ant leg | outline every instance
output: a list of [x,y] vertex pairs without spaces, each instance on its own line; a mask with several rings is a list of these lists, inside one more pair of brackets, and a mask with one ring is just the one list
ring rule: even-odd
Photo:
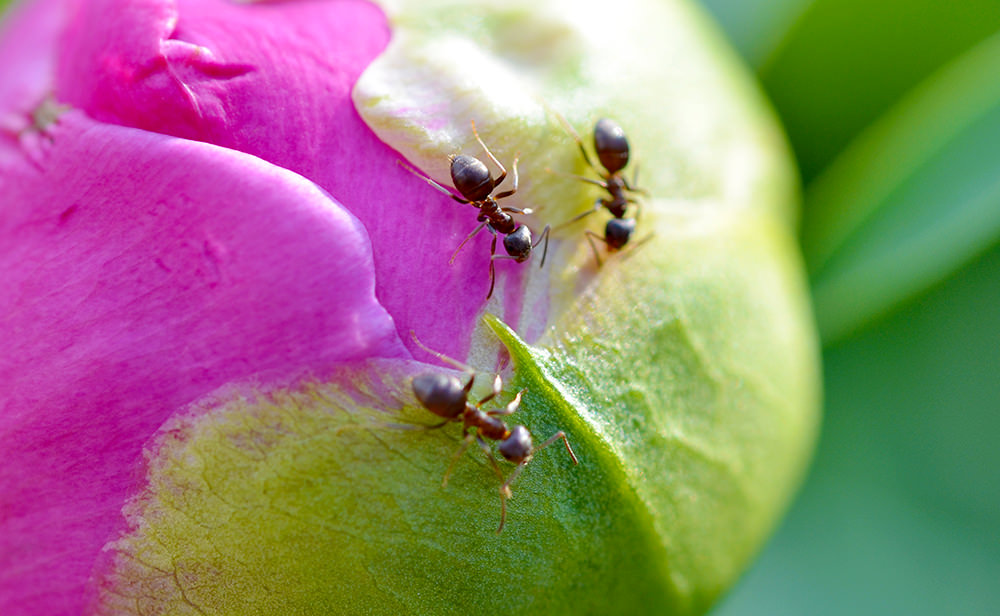
[[496,534],[501,534],[505,524],[506,514],[506,501],[509,496],[505,496],[501,489],[500,499],[501,501],[501,518],[500,523],[496,531]]
[[627,178],[622,174],[622,178],[624,185],[627,190],[648,196],[649,192],[646,190],[638,187],[637,181],[639,169],[639,165],[637,162],[634,167],[632,180],[630,184]]
[[497,260],[513,260],[517,261],[517,257],[508,255],[502,255],[492,254],[490,260],[490,269],[491,283],[490,294],[486,295],[488,300],[492,294],[494,282],[495,282],[495,269],[494,262]]
[[562,114],[552,108],[551,112],[555,115],[562,126],[570,135],[576,143],[587,164],[599,175],[603,175],[597,167],[593,163],[585,148],[582,140],[579,135]]
[[501,488],[501,492],[504,493],[511,494],[510,487],[519,475],[527,465],[531,458],[529,458],[519,463],[515,469],[507,479]]
[[[473,133],[476,139],[483,148],[487,155],[497,167],[501,170],[501,174],[494,180],[494,186],[500,184],[506,176],[506,169],[492,153],[480,137],[476,129],[474,120],[470,120]],[[516,176],[515,178],[515,191],[516,189]]]
[[[519,463],[509,477],[503,484],[500,489],[501,495],[501,499],[506,493],[507,497],[511,499],[512,495],[510,487],[519,475],[527,465],[531,458],[529,458]],[[502,518],[500,527],[497,531],[498,535],[502,531],[505,511],[505,507],[502,507]]]
[[544,240],[545,244],[543,248],[543,253],[540,264],[540,268],[544,266],[545,259],[547,254],[548,242],[548,237],[550,229],[550,225],[546,225],[539,237],[538,241],[533,244],[532,247],[533,249],[537,247]]
[[483,404],[493,399],[502,392],[502,380],[499,374],[496,373],[491,393],[478,401],[474,406],[479,410]]
[[630,259],[642,246],[655,237],[655,232],[651,232],[638,241],[629,243],[627,252],[623,255],[623,259]]
[[523,395],[527,389],[523,389],[518,392],[514,399],[503,409],[498,409],[487,412],[487,415],[494,416],[504,416],[512,414],[518,410]]
[[438,190],[460,203],[465,204],[471,203],[472,202],[456,195],[446,188],[429,177],[421,173],[414,168],[402,161],[397,159],[396,163],[406,169]]
[[533,454],[541,450],[550,445],[559,439],[562,439],[565,445],[567,451],[575,465],[579,463],[575,454],[571,447],[566,435],[563,431],[559,431],[544,442],[538,446],[534,448]]
[[466,396],[470,393],[474,383],[475,379],[475,371],[470,369],[470,373],[469,380],[463,388],[463,392]]
[[593,207],[590,209],[557,226],[556,229],[560,229],[568,226],[596,212],[605,206],[605,200],[602,198],[598,198],[595,202]]
[[640,201],[633,198],[627,198],[625,202],[635,205],[635,220],[637,221],[640,219],[642,208]]
[[496,252],[497,235],[494,232],[491,247],[491,253],[489,265],[490,288],[486,299],[489,300],[494,290],[495,282],[495,269],[494,262],[497,257]]
[[533,213],[533,210],[530,208],[525,208],[523,209],[514,207],[504,206],[499,209],[504,212],[519,214],[529,215]]
[[455,454],[454,454],[443,478],[442,485],[443,489],[447,487],[448,481],[454,467],[458,460],[465,452],[472,443],[476,436],[475,433],[465,432],[465,437],[462,444]]
[[[513,184],[512,189],[500,193],[495,196],[494,199],[501,199],[515,194],[518,188],[518,180],[517,165],[519,157],[517,154],[512,162],[512,170]],[[499,184],[500,180],[499,177],[495,184]]]
[[547,167],[546,171],[552,174],[575,179],[581,181],[599,186],[605,189],[608,189],[608,185],[606,181],[598,180],[579,175],[551,169]]
[[[417,339],[415,332],[411,330],[411,337],[418,346],[426,352],[434,356],[440,360],[452,366],[469,373],[469,380],[463,388],[463,392],[468,395],[472,388],[475,380],[476,372],[473,368],[443,354],[428,348]],[[500,375],[496,373],[493,383],[491,393],[477,402],[474,406],[478,409],[485,403],[491,400],[502,393],[502,379]]]
[[[513,260],[517,261],[518,257],[510,255],[491,255],[491,268],[492,266],[492,260]],[[543,262],[544,264],[544,259]]]
[[639,170],[639,165],[637,161],[633,166],[633,173],[632,178],[630,183],[628,178],[623,173],[621,176],[624,186],[627,190],[634,192],[638,192],[637,185],[637,181]]
[[449,265],[453,264],[456,257],[459,252],[465,244],[476,236],[488,223],[488,221],[483,221],[460,243],[449,260]]
[[585,234],[595,257],[598,267],[602,267],[603,263],[599,255],[598,250],[593,241],[593,237],[607,244],[607,240],[603,237],[589,230],[585,230]]
[[432,350],[422,343],[417,337],[414,330],[410,329],[410,333],[413,340],[421,349],[445,363],[470,374],[470,381],[464,386],[463,391],[467,394],[472,388],[476,371],[471,367],[439,352]]
[[506,515],[506,500],[512,496],[507,484],[504,480],[502,472],[497,464],[492,451],[487,443],[483,440],[481,436],[477,435],[477,441],[490,463],[502,484],[499,493],[501,504],[501,520],[497,530],[497,534],[501,533],[505,523]]
[[410,431],[426,431],[441,428],[454,420],[450,419],[440,423],[431,425],[383,423],[379,422],[367,424],[349,424],[337,427],[331,432],[335,435],[348,430],[381,428],[382,429],[394,429]]
[[[490,447],[483,439],[481,435],[476,434],[475,439],[486,456],[492,468],[502,483],[504,481],[504,477],[498,465],[497,465],[495,457]],[[510,494],[508,489],[505,493],[509,498]]]

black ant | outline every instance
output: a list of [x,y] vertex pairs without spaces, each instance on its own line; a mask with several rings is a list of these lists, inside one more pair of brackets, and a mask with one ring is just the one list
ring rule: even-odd
[[[412,386],[416,398],[426,409],[445,420],[426,429],[440,428],[449,423],[463,423],[464,442],[453,457],[443,479],[442,486],[446,487],[452,469],[474,440],[478,443],[500,480],[501,518],[497,534],[502,532],[506,517],[506,500],[512,497],[510,486],[537,452],[561,438],[574,464],[579,464],[563,430],[558,432],[538,446],[534,446],[531,434],[524,425],[508,426],[500,417],[510,415],[517,411],[525,389],[518,392],[513,400],[502,409],[483,411],[481,407],[501,393],[502,381],[499,375],[495,376],[491,393],[474,403],[468,399],[477,373],[472,368],[426,347],[411,333],[414,341],[424,350],[444,362],[469,373],[469,380],[463,385],[456,376],[437,373],[430,373],[419,375],[413,379]],[[498,442],[497,450],[507,460],[518,465],[506,480],[486,439]]]
[[569,225],[605,207],[615,217],[607,222],[603,237],[589,230],[585,232],[599,267],[602,263],[593,239],[603,241],[610,252],[618,251],[628,243],[636,225],[636,218],[625,218],[629,204],[635,204],[638,217],[638,201],[626,193],[647,193],[636,186],[638,172],[636,168],[631,184],[621,172],[629,161],[629,144],[623,129],[615,121],[605,118],[599,119],[594,126],[594,149],[600,163],[606,171],[601,171],[592,161],[579,135],[561,114],[556,113],[559,121],[576,142],[587,164],[602,180],[597,180],[573,174],[563,174],[601,187],[608,191],[610,197],[599,197],[592,208],[561,225]]
[[[460,196],[401,161],[399,164],[457,202],[474,206],[480,211],[477,220],[481,223],[458,245],[448,264],[452,264],[461,248],[485,227],[493,234],[489,267],[490,285],[487,300],[492,296],[495,283],[494,259],[512,259],[519,263],[527,260],[534,248],[545,241],[540,267],[544,265],[548,244],[548,235],[550,227],[546,225],[537,242],[532,243],[531,233],[528,227],[515,221],[511,214],[531,214],[533,210],[498,205],[497,201],[515,194],[518,186],[517,161],[516,155],[512,165],[513,185],[511,189],[491,196],[494,189],[505,179],[507,171],[481,139],[472,120],[472,131],[489,158],[502,172],[494,179],[486,165],[475,157],[464,155],[454,155],[450,157],[450,172],[453,183]],[[503,242],[507,255],[496,255],[497,233],[504,235]]]

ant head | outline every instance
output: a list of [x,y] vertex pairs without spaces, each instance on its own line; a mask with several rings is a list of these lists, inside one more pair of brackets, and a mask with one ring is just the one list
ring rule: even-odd
[[635,219],[613,218],[607,222],[605,232],[605,238],[607,245],[610,250],[620,250],[629,240],[631,235],[635,229],[636,224]]
[[629,160],[629,145],[623,129],[612,120],[604,118],[597,121],[594,130],[594,147],[600,162],[611,175],[624,168]]
[[520,225],[511,233],[505,236],[503,241],[506,252],[518,262],[523,262],[530,256],[532,249],[532,240],[530,230],[526,225]]
[[520,464],[530,458],[533,451],[533,443],[531,435],[525,426],[521,425],[515,425],[510,431],[509,436],[498,444],[498,450],[505,459],[516,464]]
[[450,172],[454,186],[462,195],[466,199],[470,201],[482,201],[488,198],[494,187],[494,182],[486,165],[480,160],[470,156],[458,155],[451,158]]
[[444,418],[456,418],[465,410],[468,397],[468,393],[459,380],[454,376],[436,373],[430,373],[416,376],[412,382],[412,388],[417,399],[425,408],[435,414]]

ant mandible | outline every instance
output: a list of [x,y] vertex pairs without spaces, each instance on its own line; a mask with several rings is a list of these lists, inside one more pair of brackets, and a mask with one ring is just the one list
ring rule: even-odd
[[574,223],[604,207],[614,216],[606,224],[604,237],[589,230],[585,232],[599,267],[602,262],[593,240],[597,239],[605,243],[610,252],[618,251],[628,243],[636,225],[636,218],[625,218],[628,204],[635,204],[637,217],[639,212],[638,201],[626,193],[647,194],[644,190],[636,186],[638,170],[636,168],[631,184],[621,172],[629,161],[629,144],[623,129],[615,121],[605,118],[599,119],[594,126],[594,149],[600,163],[606,171],[599,169],[592,161],[579,135],[561,114],[555,113],[564,128],[574,139],[587,164],[602,180],[597,180],[573,174],[563,174],[601,187],[608,191],[610,197],[599,197],[592,208],[566,222],[563,226]]
[[[485,227],[493,234],[489,267],[490,287],[486,300],[492,296],[495,283],[495,270],[494,261],[498,259],[512,259],[519,263],[528,259],[533,249],[545,240],[540,267],[544,265],[548,244],[549,225],[546,225],[537,242],[532,243],[531,233],[528,227],[515,221],[511,214],[531,214],[533,210],[499,205],[496,201],[515,194],[518,186],[517,161],[516,155],[512,165],[513,187],[492,197],[493,190],[505,179],[507,171],[481,139],[472,120],[471,124],[473,134],[490,159],[501,171],[500,175],[493,179],[485,163],[474,157],[465,155],[454,155],[450,157],[450,172],[453,183],[460,196],[405,163],[397,161],[402,166],[459,203],[472,205],[479,210],[477,219],[480,223],[458,246],[448,262],[452,264],[461,248]],[[496,255],[497,233],[504,236],[503,242],[507,255]]]
[[[566,449],[574,464],[578,464],[578,460],[563,431],[559,431],[538,446],[534,446],[531,434],[524,425],[508,426],[500,417],[510,415],[518,410],[524,389],[518,392],[513,400],[502,409],[483,411],[481,407],[501,393],[502,381],[499,375],[495,376],[491,393],[474,403],[470,402],[469,396],[477,373],[470,367],[425,346],[417,339],[415,333],[411,332],[412,338],[420,348],[444,362],[469,373],[469,380],[463,385],[456,376],[437,373],[430,373],[419,375],[413,379],[412,385],[415,396],[425,409],[446,420],[426,428],[438,428],[453,422],[463,424],[464,441],[453,457],[443,478],[442,486],[446,487],[450,475],[455,464],[473,442],[477,442],[500,480],[501,518],[497,534],[502,532],[506,518],[506,500],[512,497],[510,486],[536,453],[560,439],[564,442]],[[505,478],[486,439],[498,442],[498,451],[507,460],[518,465],[509,477]]]

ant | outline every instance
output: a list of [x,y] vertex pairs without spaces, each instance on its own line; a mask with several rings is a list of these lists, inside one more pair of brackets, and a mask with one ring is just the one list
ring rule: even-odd
[[[574,464],[578,464],[578,460],[564,432],[560,430],[538,446],[534,446],[531,434],[524,425],[509,426],[500,418],[517,412],[522,396],[526,390],[519,391],[513,400],[502,409],[483,411],[481,407],[501,393],[502,381],[498,373],[495,377],[491,393],[474,403],[468,399],[477,373],[472,368],[423,345],[411,330],[412,338],[420,348],[444,362],[468,373],[470,379],[463,385],[456,376],[437,373],[429,373],[416,376],[411,385],[417,399],[425,409],[444,419],[441,423],[426,427],[431,430],[452,423],[462,422],[464,441],[453,457],[443,479],[442,486],[446,487],[450,475],[457,461],[474,441],[478,443],[502,483],[500,488],[501,508],[501,520],[496,532],[500,534],[504,527],[506,516],[506,500],[512,497],[510,486],[536,453],[560,439],[564,442],[566,449]],[[498,442],[498,451],[502,457],[518,466],[506,480],[486,439]]]
[[579,135],[561,114],[556,113],[557,118],[577,144],[587,164],[602,180],[597,180],[573,174],[563,174],[601,187],[608,191],[609,197],[599,197],[592,208],[566,222],[563,226],[574,223],[604,207],[614,216],[607,222],[603,237],[589,230],[585,232],[599,267],[602,262],[593,240],[603,241],[611,253],[623,248],[629,241],[636,225],[636,218],[627,218],[626,213],[629,204],[636,204],[636,217],[640,214],[638,201],[626,193],[648,194],[636,186],[638,171],[636,167],[631,184],[621,172],[629,161],[629,144],[623,129],[615,121],[605,118],[599,119],[594,126],[594,149],[604,172],[594,164]]
[[[527,260],[534,248],[545,241],[540,267],[544,265],[548,244],[549,225],[546,225],[537,242],[532,243],[531,233],[528,227],[515,221],[511,214],[531,215],[532,210],[499,205],[496,201],[515,194],[518,186],[517,155],[512,164],[513,187],[492,197],[492,192],[506,177],[507,171],[481,139],[472,120],[471,125],[476,139],[483,148],[489,158],[502,172],[494,179],[485,163],[474,157],[465,155],[451,155],[450,160],[450,172],[453,183],[460,196],[401,161],[396,161],[402,166],[457,202],[474,206],[480,211],[477,219],[480,223],[458,246],[448,262],[452,264],[461,248],[485,227],[493,234],[489,267],[490,287],[486,300],[492,296],[495,283],[495,273],[494,260],[499,259],[512,259],[519,263]],[[503,242],[507,255],[496,255],[497,233],[504,236]]]

